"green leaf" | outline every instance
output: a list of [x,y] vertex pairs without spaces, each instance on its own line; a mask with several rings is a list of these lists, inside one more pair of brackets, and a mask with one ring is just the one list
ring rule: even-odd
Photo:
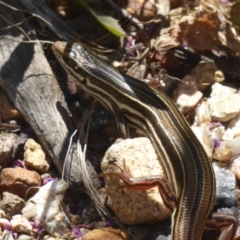
[[76,3],[80,5],[91,14],[92,14],[97,21],[110,32],[115,35],[119,37],[127,36],[125,32],[118,23],[117,20],[109,16],[107,16],[92,10],[86,3],[84,0],[75,0]]

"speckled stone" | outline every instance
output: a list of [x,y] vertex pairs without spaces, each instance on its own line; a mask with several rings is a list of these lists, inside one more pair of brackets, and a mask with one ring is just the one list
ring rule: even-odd
[[41,146],[32,139],[30,139],[25,143],[24,150],[25,150],[24,155],[24,164],[25,162],[26,166],[29,166],[34,169],[41,172],[46,172],[48,171],[50,166],[47,161],[46,158],[46,156]]
[[221,207],[228,207],[228,208],[232,207],[237,206],[237,198],[236,183],[236,179],[233,173],[229,170],[225,168],[221,168],[217,166],[214,162],[213,167],[215,173],[216,181],[216,190],[215,205]]
[[4,132],[0,134],[0,166],[3,167],[5,166],[12,160],[11,155],[13,147],[17,140],[17,135],[13,133],[6,133]]
[[31,224],[24,216],[20,215],[16,215],[14,216],[13,217],[11,221],[10,221],[12,229],[17,232],[26,233],[31,233],[33,229],[32,225]]
[[16,168],[6,168],[2,170],[0,177],[1,181],[0,182],[0,187],[2,191],[7,191],[17,195],[20,197],[25,198],[26,194],[30,195],[36,192],[37,188],[41,186],[41,179],[38,173],[37,172],[28,170],[23,168],[18,167]]
[[240,102],[240,96],[236,89],[221,85],[222,84],[216,83],[212,85],[212,91],[211,96],[208,100],[209,107],[211,116],[212,116],[213,120],[223,122],[229,121],[230,120],[237,116],[240,111],[240,105],[235,103]]
[[129,238],[127,234],[123,231],[119,229],[113,228],[103,228],[101,229],[95,229],[92,231],[88,233],[82,237],[82,240],[117,240],[128,240]]
[[[109,176],[104,178],[106,184],[105,188],[107,196],[107,203],[113,210],[121,222],[128,224],[148,223],[165,219],[171,216],[170,210],[164,205],[160,194],[157,187],[152,188],[148,190],[137,190],[124,187],[126,185],[117,176]],[[115,160],[118,165],[123,167],[123,160],[125,160],[126,166],[130,171],[133,178],[149,176],[164,176],[164,173],[157,156],[155,150],[152,145],[150,140],[147,138],[134,138],[136,139],[117,140],[108,150],[105,155],[101,166],[103,172],[107,172],[120,171],[115,167],[107,164],[109,163],[107,162]]]
[[34,240],[34,237],[32,236],[27,235],[23,234],[21,234],[18,238],[17,240]]
[[4,192],[3,195],[2,199],[0,202],[0,209],[4,210],[5,216],[9,221],[14,215],[22,213],[21,212],[21,211],[25,205],[25,201],[21,198],[14,194],[8,192]]

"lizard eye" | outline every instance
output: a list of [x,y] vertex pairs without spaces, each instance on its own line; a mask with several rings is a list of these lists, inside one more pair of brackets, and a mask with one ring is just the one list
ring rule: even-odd
[[71,57],[75,59],[75,58],[79,57],[79,55],[77,51],[73,50],[71,50],[71,52],[69,54]]

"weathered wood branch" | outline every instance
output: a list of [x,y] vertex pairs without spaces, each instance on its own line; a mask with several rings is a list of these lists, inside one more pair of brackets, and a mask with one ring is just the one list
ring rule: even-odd
[[[23,115],[25,119],[31,126],[42,145],[60,172],[62,172],[63,163],[67,150],[70,136],[74,131],[71,117],[65,99],[39,44],[29,43],[25,43],[22,41],[28,41],[26,34],[34,41],[36,36],[26,21],[23,13],[16,11],[1,4],[0,9],[0,86],[4,89],[15,106]],[[76,151],[76,139],[74,139],[66,165],[65,173],[65,177],[71,186],[80,186],[82,183],[79,172],[79,166]],[[20,10],[16,0],[5,0],[4,2],[15,7]],[[90,174],[94,172],[93,167],[88,163]]]

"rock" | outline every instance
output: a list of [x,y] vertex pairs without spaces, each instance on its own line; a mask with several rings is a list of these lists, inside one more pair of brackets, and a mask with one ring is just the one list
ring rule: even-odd
[[181,112],[186,113],[188,112],[195,107],[202,97],[203,94],[199,91],[198,90],[196,84],[196,79],[191,76],[188,75],[184,77],[183,82],[180,83],[174,93],[174,97],[173,99],[179,108]]
[[85,224],[89,224],[96,221],[99,217],[99,216],[98,212],[97,212],[95,207],[91,201],[84,209],[81,215],[81,217],[84,225]]
[[225,86],[219,83],[214,83],[216,84],[213,84],[211,88],[212,90],[210,96],[210,97],[219,96],[229,96],[235,93],[237,93],[237,90],[234,88],[227,86]]
[[5,213],[1,208],[0,211],[0,218],[5,218]]
[[43,151],[41,146],[32,139],[29,139],[25,144],[24,148],[25,152],[24,153],[24,161],[27,167],[28,166],[29,166],[38,171],[42,172],[46,172],[48,171],[50,166],[46,160],[46,157],[44,151]]
[[[128,224],[148,223],[165,219],[171,216],[170,210],[164,205],[160,194],[157,187],[146,190],[139,190],[126,188],[124,183],[116,176],[107,176],[105,179],[105,188],[108,196],[107,203],[113,210],[121,222]],[[163,170],[161,166],[155,151],[149,139],[147,138],[134,138],[136,139],[117,140],[108,150],[105,155],[101,166],[103,173],[110,172],[120,172],[117,168],[108,164],[109,161],[115,161],[121,167],[123,167],[123,160],[125,160],[126,165],[132,174],[133,178],[149,176],[155,176],[157,175],[164,176]]]
[[161,236],[163,235],[159,236],[156,240],[170,240],[171,238],[170,234],[169,236]]
[[3,167],[5,166],[12,160],[11,155],[12,149],[17,140],[17,135],[13,133],[6,133],[2,132],[1,134],[0,132],[0,166]]
[[216,191],[215,204],[219,207],[228,207],[228,208],[237,206],[238,201],[237,199],[236,180],[234,174],[229,170],[225,168],[220,168],[215,164],[213,164],[213,168],[215,173],[216,181]]
[[32,133],[31,131],[26,133],[20,132],[20,134],[18,136],[17,140],[13,148],[12,153],[12,159],[22,159],[23,157],[22,158],[24,151],[24,146],[27,140],[32,137],[33,133],[33,131]]
[[5,216],[9,221],[12,217],[13,216],[21,213],[21,211],[25,205],[25,201],[21,198],[16,195],[13,194],[8,192],[3,192],[3,196],[1,201],[0,202],[0,209],[4,211],[5,212]]
[[226,132],[225,129],[224,125],[221,125],[223,124],[216,122],[211,123],[209,126],[208,126],[211,132],[211,137],[214,141],[218,141],[222,140],[225,133]]
[[82,223],[82,220],[80,215],[76,215],[70,214],[69,216],[69,220],[73,226],[75,226]]
[[92,231],[84,235],[81,239],[84,240],[119,240],[126,240],[130,239],[127,234],[123,231],[119,229],[113,228],[103,228],[101,229],[95,229]]
[[217,96],[209,98],[208,100],[210,111],[211,117],[212,115],[213,120],[217,121],[224,122],[228,121],[232,119],[238,115],[240,111],[240,105],[235,103],[240,102],[240,95],[238,94],[231,94],[233,95],[225,96],[224,98],[221,96]]
[[207,98],[206,100],[205,98],[201,100],[198,105],[197,108],[195,116],[194,123],[193,125],[198,126],[207,126],[211,123],[212,119],[211,118],[209,106],[207,102]]
[[41,175],[41,178],[44,183],[45,178],[46,179],[51,179],[52,177],[50,173],[45,173]]
[[238,137],[231,140],[225,141],[223,141],[219,142],[220,145],[216,148],[213,154],[213,158],[220,161],[226,161],[224,162],[230,161],[230,160],[235,158],[239,155],[240,137]]
[[50,219],[50,221],[44,223],[42,226],[44,230],[53,236],[56,237],[60,238],[61,237],[68,232],[68,222],[67,222],[65,217],[63,213],[62,212],[60,213],[55,215],[55,219]]
[[53,236],[57,237],[61,237],[67,232],[68,228],[68,223],[66,219],[65,215],[63,211],[63,205],[62,200],[64,196],[65,191],[70,186],[65,181],[61,180],[56,180],[47,183],[46,185],[42,186],[36,194],[26,202],[26,207],[22,210],[23,216],[36,222],[38,222],[43,229]]
[[0,182],[0,187],[2,191],[7,191],[14,194],[18,195],[20,197],[25,198],[27,193],[28,197],[29,196],[36,192],[39,189],[35,189],[41,186],[41,179],[38,173],[37,172],[18,167],[14,168],[6,168],[2,170],[0,177],[1,181]]
[[33,228],[32,227],[32,226],[28,220],[24,217],[21,215],[17,215],[13,216],[13,217],[11,221],[10,221],[12,229],[17,232],[26,233],[31,233]]
[[240,136],[240,112],[238,115],[229,122],[227,128],[228,126],[228,128],[225,133],[223,137],[223,140],[231,140],[236,137]]
[[34,240],[34,237],[32,236],[27,235],[23,234],[22,234],[16,239],[19,240]]
[[201,126],[202,127],[195,126],[191,126],[191,128],[194,133],[202,145],[206,153],[210,160],[211,159],[212,159],[214,144],[214,142],[212,138],[211,140],[211,135],[210,131],[207,127]]
[[191,75],[194,76],[197,80],[198,89],[201,90],[203,90],[215,83],[221,82],[225,80],[224,75],[218,68],[216,64],[213,62],[206,62],[202,61],[196,67],[195,66],[191,72]]
[[216,83],[212,85],[212,91],[211,96],[208,100],[209,107],[211,116],[212,116],[213,120],[223,122],[229,121],[230,120],[237,116],[240,112],[240,105],[235,103],[237,103],[240,101],[240,94],[236,92],[238,91],[236,89],[221,85],[222,84]]
[[240,179],[240,157],[237,157],[232,163],[230,169],[231,171],[239,181]]
[[15,236],[14,238],[12,231],[6,230],[4,230],[2,236],[1,234],[1,239],[4,240],[15,240]]
[[2,88],[0,88],[0,112],[1,120],[4,121],[15,119],[23,118],[21,113],[15,108]]
[[57,239],[54,237],[50,237],[52,236],[45,235],[44,238],[44,240],[58,240],[58,237]]

